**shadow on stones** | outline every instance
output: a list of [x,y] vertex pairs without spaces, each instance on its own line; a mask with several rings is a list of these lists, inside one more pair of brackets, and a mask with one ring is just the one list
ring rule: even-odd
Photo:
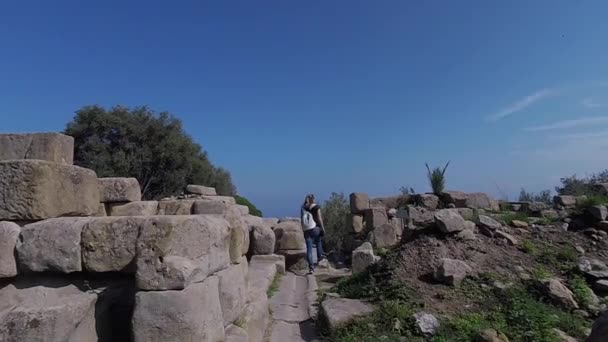
[[417,279],[428,284],[434,285],[441,284],[435,280],[434,277],[434,273],[432,272],[421,275]]
[[319,340],[319,336],[317,334],[317,330],[315,325],[312,319],[299,323],[300,333],[301,336],[304,341],[308,342],[317,341]]

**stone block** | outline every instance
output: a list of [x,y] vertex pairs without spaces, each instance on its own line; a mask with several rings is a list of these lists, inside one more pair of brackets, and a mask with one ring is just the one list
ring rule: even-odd
[[350,214],[349,217],[349,227],[351,228],[353,232],[358,234],[363,232],[365,227],[364,226],[364,218],[362,215],[356,214]]
[[408,206],[407,210],[408,226],[410,221],[414,226],[421,227],[428,227],[434,225],[434,211],[421,207],[412,206]]
[[351,193],[349,197],[350,203],[351,213],[355,214],[359,214],[370,208],[370,203],[368,195],[365,193]]
[[8,222],[0,222],[0,279],[16,276],[18,272],[17,268],[17,264],[15,256],[15,251],[18,239],[21,229],[16,223]]
[[592,206],[587,209],[587,212],[597,221],[603,221],[607,219],[608,217],[608,209],[606,206],[600,205],[595,205],[597,206]]
[[373,249],[370,243],[366,242],[352,252],[352,269],[353,273],[358,273],[364,271],[367,267],[376,262],[376,257],[374,254]]
[[388,222],[388,216],[385,207],[380,207],[378,208],[372,208],[365,210],[365,220],[366,230],[371,231],[380,227]]
[[285,257],[282,255],[271,254],[273,255],[256,255],[252,256],[251,261],[253,263],[270,263],[275,265],[276,267],[276,272],[283,274],[285,273]]
[[158,202],[158,215],[189,215],[193,214],[193,206],[196,201],[194,200],[163,200]]
[[250,342],[249,335],[248,337],[247,331],[242,328],[235,325],[229,325],[225,330],[225,342]]
[[567,195],[562,195],[558,196],[554,196],[553,201],[554,199],[554,204],[559,205],[566,207],[572,207],[576,205],[576,198],[575,196]]
[[103,203],[99,203],[98,210],[94,216],[97,217],[103,217],[108,216],[106,208],[106,205]]
[[152,216],[157,215],[158,211],[159,201],[135,201],[137,202],[123,203],[109,203],[106,205],[108,216]]
[[133,202],[141,200],[141,191],[139,183],[136,178],[124,178],[115,177],[111,178],[99,178],[100,196],[100,200],[105,203],[122,202]]
[[416,195],[416,203],[420,206],[425,207],[423,208],[434,210],[438,208],[439,206],[439,197],[433,194],[418,194],[420,195]]
[[322,302],[321,307],[323,316],[326,320],[328,327],[332,331],[360,316],[371,314],[375,309],[374,305],[356,299],[338,298],[328,298]]
[[97,213],[100,201],[97,178],[95,172],[80,167],[37,160],[0,161],[0,220],[39,220],[63,216],[91,216]]
[[468,193],[466,201],[466,206],[470,208],[483,209],[497,211],[501,210],[500,209],[498,202],[491,197],[485,193]]
[[435,216],[435,223],[436,225],[442,233],[446,234],[459,232],[465,229],[465,221],[456,210],[452,209],[444,209],[436,212],[434,218]]
[[258,258],[262,256],[253,256],[249,264],[249,284],[251,284],[248,289],[248,299],[251,300],[257,298],[263,294],[265,295],[267,290],[271,285],[277,273],[277,267],[276,262],[266,259]]
[[30,134],[0,134],[0,160],[18,160],[29,159],[42,160],[69,165],[73,164],[74,146],[74,139],[70,136],[65,135],[58,133],[32,133]]
[[274,231],[276,239],[276,246],[275,250],[298,250],[305,249],[306,245],[302,230],[299,222],[286,221],[280,223],[275,227]]
[[[237,320],[247,300],[247,268],[242,266],[241,264],[235,264],[226,269],[221,271],[216,274],[219,280],[219,296],[223,317],[223,323],[225,327]],[[254,287],[256,284],[252,284]]]
[[559,220],[560,216],[558,212],[554,210],[544,210],[540,212],[540,216],[548,219],[555,220]]
[[202,201],[203,200],[207,200],[218,201],[227,204],[232,205],[236,205],[236,201],[234,197],[228,196],[208,196],[204,195],[206,196],[201,196]]
[[251,300],[245,307],[243,312],[239,318],[238,321],[249,337],[249,341],[254,342],[260,342],[264,340],[264,336],[270,319],[268,300],[266,293],[262,292],[256,297],[251,299]]
[[403,195],[390,196],[386,197],[381,197],[370,199],[370,207],[384,207],[388,210],[389,209],[394,209],[402,207],[413,202],[412,196],[403,194]]
[[240,211],[241,215],[248,215],[249,213],[249,207],[244,205],[238,205],[238,204],[234,206]]
[[441,201],[445,204],[454,204],[456,208],[464,208],[468,205],[466,204],[467,198],[467,194],[463,192],[459,191],[446,191],[442,193],[441,192],[440,197]]
[[230,233],[229,253],[232,262],[237,262],[240,257],[248,252],[250,244],[250,229],[246,221],[235,206],[229,206],[224,214],[209,214],[208,216],[223,218],[229,223]]
[[185,192],[188,194],[201,195],[211,196],[215,196],[217,195],[216,190],[215,188],[198,185],[193,185],[191,184],[186,186]]
[[265,225],[260,226],[254,226],[251,231],[250,238],[251,244],[250,242],[251,255],[266,255],[273,254],[274,252],[276,241],[276,237],[274,231]]
[[206,214],[225,214],[234,206],[221,201],[205,200],[196,200],[193,205],[193,214],[197,215]]
[[372,233],[372,239],[373,243],[376,248],[386,248],[398,245],[400,241],[398,232],[395,226],[389,223],[386,223],[375,229]]
[[229,246],[230,242],[230,231],[229,224],[225,219],[206,215],[194,215],[190,216],[146,216],[137,245],[137,257],[136,284],[139,289],[152,290],[182,289],[190,284],[202,281],[209,275],[225,268],[230,264]]
[[442,258],[440,262],[434,273],[434,279],[440,282],[444,283],[448,285],[458,285],[465,277],[473,272],[472,268],[463,261],[445,258]]
[[219,281],[217,277],[211,276],[201,283],[193,284],[180,291],[144,291],[136,293],[135,307],[132,320],[134,342],[205,341],[224,341],[224,328],[218,287]]

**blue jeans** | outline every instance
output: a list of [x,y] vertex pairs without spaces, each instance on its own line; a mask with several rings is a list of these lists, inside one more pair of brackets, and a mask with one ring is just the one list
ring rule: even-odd
[[304,237],[306,242],[307,254],[307,259],[309,266],[309,268],[314,269],[313,256],[313,245],[317,245],[317,261],[321,261],[323,257],[322,236],[322,231],[320,227],[315,227],[315,228],[308,230],[304,232]]

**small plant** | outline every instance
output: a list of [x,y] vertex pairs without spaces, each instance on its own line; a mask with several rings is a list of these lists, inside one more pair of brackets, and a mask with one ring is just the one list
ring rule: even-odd
[[519,195],[519,201],[522,202],[542,202],[548,204],[552,204],[551,190],[544,190],[537,194],[530,192],[524,191],[526,190],[522,188]]
[[527,214],[520,212],[505,212],[500,215],[500,219],[504,221],[507,225],[512,225],[512,222],[515,220],[524,222],[529,223],[530,220]]
[[552,274],[545,268],[543,266],[539,266],[539,267],[533,270],[532,273],[532,279],[536,280],[537,281],[543,281],[551,278]]
[[527,239],[525,239],[524,241],[523,239],[521,246],[521,250],[526,253],[529,254],[535,255],[537,252],[537,248],[535,244],[531,240]]
[[578,275],[574,275],[569,282],[569,286],[573,293],[575,299],[578,303],[584,307],[588,307],[593,304],[593,291],[589,287],[584,279]]
[[281,274],[277,272],[270,287],[268,288],[267,293],[268,298],[270,298],[279,290],[280,282],[282,278]]
[[608,205],[608,196],[592,195],[591,195],[576,204],[577,209],[582,212],[584,210],[590,207],[598,205]]
[[437,167],[431,170],[428,164],[429,163],[425,163],[427,170],[427,176],[429,180],[432,190],[435,195],[440,195],[444,191],[445,185],[445,173],[450,163],[450,161],[447,162],[443,169]]

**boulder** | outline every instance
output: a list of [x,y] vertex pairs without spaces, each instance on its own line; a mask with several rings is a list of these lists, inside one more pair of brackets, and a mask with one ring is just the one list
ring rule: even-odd
[[16,276],[18,272],[17,267],[17,262],[15,256],[15,252],[17,243],[21,229],[16,223],[10,222],[0,222],[0,279]]
[[509,244],[514,246],[518,244],[518,240],[516,238],[509,234],[501,230],[496,230],[494,233],[495,237],[497,238],[506,239]]
[[17,258],[20,270],[27,272],[38,272],[69,273],[82,271],[81,237],[84,226],[93,218],[75,218],[67,217],[50,219],[26,225],[21,228],[20,242],[17,245]]
[[424,335],[433,335],[439,330],[440,326],[440,322],[436,317],[431,314],[424,312],[419,312],[413,315],[414,320],[415,318],[415,323],[419,331]]
[[439,282],[449,285],[458,285],[465,277],[473,272],[472,268],[463,261],[445,258],[441,258],[438,266],[434,272],[434,279]]
[[224,219],[229,223],[230,233],[229,253],[232,262],[236,262],[242,255],[246,255],[250,246],[250,227],[246,221],[235,206],[231,206],[225,214],[219,215],[210,215]]
[[285,221],[286,222],[281,222],[275,227],[274,231],[276,239],[276,250],[301,250],[306,248],[306,245],[301,227],[299,222]]
[[577,266],[579,271],[584,274],[588,277],[595,280],[602,279],[608,279],[608,266],[600,260],[583,257],[579,261]]
[[455,211],[466,220],[474,221],[475,217],[475,212],[473,209],[469,208],[456,208],[451,210]]
[[491,210],[498,211],[500,210],[498,202],[485,193],[468,193],[466,201],[466,207],[473,208]]
[[550,210],[543,210],[540,212],[540,216],[551,220],[559,220],[560,218],[560,216],[558,212],[554,210],[548,209]]
[[250,341],[263,341],[264,337],[270,318],[268,299],[265,291],[260,293],[255,297],[251,297],[250,300],[245,307],[241,315],[237,321],[237,325],[241,326],[246,331]]
[[576,198],[575,196],[567,195],[561,195],[557,196],[554,196],[553,201],[554,199],[554,204],[559,205],[566,207],[572,207],[576,205]]
[[488,216],[484,215],[480,215],[479,217],[479,221],[478,226],[486,228],[492,230],[490,231],[495,231],[501,228],[502,226],[500,223]]
[[365,193],[351,193],[349,197],[350,203],[351,213],[355,214],[359,214],[370,208],[370,203],[368,195]]
[[277,218],[263,218],[263,221],[273,229],[274,229],[274,225],[275,226],[279,223],[279,219]]
[[352,269],[353,273],[358,273],[364,271],[370,265],[376,262],[376,257],[374,254],[372,246],[369,242],[366,242],[352,252]]
[[63,216],[93,216],[98,212],[99,204],[99,192],[97,178],[95,172],[75,166],[38,160],[13,160],[0,162],[0,220],[9,220],[18,221],[39,220]]
[[478,342],[509,342],[509,340],[506,335],[497,331],[493,329],[486,329],[482,331],[481,331],[477,337],[476,340]]
[[608,215],[608,209],[606,206],[600,205],[595,205],[597,206],[592,206],[587,209],[588,213],[596,220],[599,221],[603,221],[607,219]]
[[436,212],[434,216],[436,225],[442,233],[448,234],[457,232],[461,231],[465,229],[465,221],[460,214],[456,211],[452,209],[443,209]]
[[136,293],[135,306],[132,320],[133,342],[198,341],[224,341],[224,327],[218,287],[219,280],[215,276],[207,278],[204,282],[191,285],[180,291],[144,291]]
[[512,220],[511,225],[516,228],[524,228],[524,229],[529,227],[529,224],[527,222],[516,220]]
[[216,190],[215,188],[198,185],[193,185],[191,184],[186,186],[185,192],[188,194],[201,195],[211,196],[215,196],[217,195]]
[[107,211],[109,216],[150,216],[157,215],[158,211],[159,201],[135,201],[137,202],[121,203],[110,203],[106,204]]
[[233,324],[230,324],[225,330],[225,342],[249,342],[250,340],[246,330]]
[[219,295],[224,327],[235,321],[239,316],[247,299],[247,264],[236,264],[216,274],[219,280]]
[[328,298],[322,302],[321,306],[323,317],[326,319],[329,329],[333,331],[338,327],[349,322],[358,317],[370,314],[375,310],[374,306],[361,300],[342,298]]
[[407,210],[408,222],[411,222],[414,226],[421,227],[428,227],[434,225],[434,211],[429,210],[425,208],[412,206],[408,206]]
[[377,228],[389,222],[388,221],[388,216],[385,208],[381,207],[377,208],[372,208],[365,210],[365,221],[367,231],[372,231]]
[[105,203],[120,202],[133,202],[141,200],[141,191],[139,183],[136,178],[99,178],[100,196],[100,200]]
[[580,307],[575,300],[572,293],[566,286],[562,284],[560,280],[556,278],[553,278],[542,281],[541,288],[546,295],[557,305],[561,306],[568,310],[577,309]]
[[157,215],[189,215],[194,214],[193,209],[194,204],[197,200],[163,200],[158,202],[158,211]]
[[29,159],[42,160],[69,165],[73,164],[74,146],[74,141],[73,137],[57,133],[31,133],[29,134],[0,134],[0,161],[5,160],[18,160]]
[[358,214],[351,214],[350,213],[349,218],[350,225],[349,225],[354,233],[362,233],[364,230],[364,223],[363,216]]
[[586,342],[605,342],[608,335],[608,311],[605,311],[593,324],[591,333],[585,341]]
[[387,223],[381,226],[376,228],[372,233],[372,238],[371,240],[376,248],[384,248],[391,247],[396,245],[400,242],[398,228],[391,224]]
[[135,263],[137,240],[145,219],[141,217],[102,217],[100,218],[92,218],[84,223],[81,236],[82,260],[84,269],[89,272],[120,272],[135,273]]
[[225,219],[208,215],[194,215],[190,216],[146,216],[137,245],[136,285],[141,290],[158,290],[183,289],[190,284],[202,281],[210,274],[226,268],[230,263],[230,231],[229,224]]
[[276,242],[276,237],[274,231],[264,224],[259,226],[254,226],[251,231],[250,242],[251,240],[250,249],[251,249],[250,253],[254,255],[269,255],[274,253],[275,246]]
[[[457,234],[456,237],[461,240],[466,241],[478,240],[473,230],[471,229],[465,229]],[[465,222],[469,222],[471,221],[467,221]],[[473,225],[475,224],[471,222]]]
[[467,198],[467,194],[463,192],[457,191],[447,191],[440,194],[441,201],[445,204],[454,204],[456,208],[464,208],[468,205],[466,204]]
[[438,208],[439,206],[439,197],[433,194],[418,194],[420,195],[416,195],[416,203],[420,206],[425,207],[423,208],[434,210]]

